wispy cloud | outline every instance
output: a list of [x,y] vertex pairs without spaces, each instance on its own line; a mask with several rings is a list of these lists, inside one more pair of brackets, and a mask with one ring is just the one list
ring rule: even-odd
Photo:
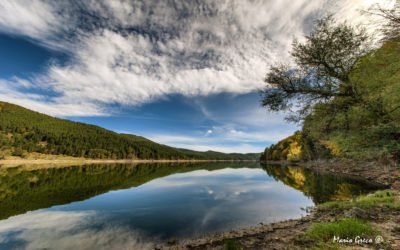
[[253,100],[249,101],[238,98],[234,100],[241,103],[246,102],[240,109],[232,108],[217,109],[212,107],[206,107],[205,103],[197,101],[195,102],[206,119],[210,120],[212,125],[208,126],[204,125],[194,131],[183,136],[179,132],[155,133],[150,131],[145,133],[144,136],[156,142],[176,147],[185,148],[203,151],[212,150],[229,153],[234,152],[248,153],[251,152],[260,152],[264,150],[265,146],[278,141],[292,134],[299,126],[295,124],[287,124],[284,120],[284,114],[280,113],[266,113],[262,108],[257,106],[257,100]]
[[41,94],[33,93],[25,93],[20,89],[34,89],[38,88],[28,81],[16,78],[12,80],[4,80],[0,79],[0,100],[24,106],[31,109],[55,116],[96,116],[100,115],[104,116],[108,115],[108,111],[105,111],[104,107],[95,103],[86,101],[85,100],[68,102],[63,102],[52,100],[52,98]]
[[[329,9],[329,4],[325,0],[239,1],[202,1],[196,3],[192,1],[134,1],[112,0],[71,2],[65,1],[40,1],[6,0],[0,2],[0,32],[24,36],[52,49],[63,50],[72,57],[66,65],[50,64],[46,71],[27,80],[33,85],[22,90],[14,86],[13,81],[3,80],[1,84],[0,98],[52,114],[63,115],[104,115],[104,104],[139,105],[167,95],[177,93],[188,96],[205,95],[224,92],[237,93],[247,93],[263,86],[263,78],[270,63],[279,60],[285,60],[293,37],[299,37],[311,29],[311,20],[320,15],[326,10],[346,8],[346,13],[353,15],[363,1],[341,1]],[[35,88],[53,91],[56,95],[34,96],[30,95]]]
[[[146,183],[143,187],[154,189],[172,189],[181,188],[185,190],[194,190],[195,194],[199,196],[204,195],[201,199],[208,200],[214,200],[204,210],[197,213],[197,221],[196,226],[201,228],[212,225],[212,230],[216,230],[218,226],[215,222],[232,215],[238,220],[234,223],[240,222],[240,218],[246,218],[247,222],[253,221],[258,224],[261,220],[265,223],[292,218],[297,218],[301,212],[300,207],[304,207],[312,205],[312,200],[302,195],[299,195],[299,191],[291,188],[267,176],[262,169],[234,169],[227,168],[223,169],[210,171],[204,170],[199,170],[186,173],[180,173]],[[226,219],[224,225],[235,226],[230,219]],[[265,214],[266,209],[273,212]],[[182,183],[182,187],[176,184]],[[260,211],[260,207],[265,208]]]
[[[248,133],[241,133],[241,136],[233,136],[228,133],[222,133],[213,137],[207,136],[192,136],[166,135],[162,134],[158,135],[145,135],[150,139],[156,142],[179,148],[183,148],[201,151],[206,151],[211,150],[221,152],[230,153],[234,152],[241,153],[247,153],[262,152],[267,144],[266,139],[272,142],[279,140],[289,135],[293,132],[288,130],[285,134],[275,135]],[[260,146],[253,145],[258,142],[262,142]]]

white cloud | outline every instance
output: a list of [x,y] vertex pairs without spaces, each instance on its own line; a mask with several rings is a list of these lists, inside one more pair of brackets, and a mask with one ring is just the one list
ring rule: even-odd
[[[231,129],[231,126],[213,127],[213,133],[205,136],[200,133],[189,136],[157,134],[149,133],[142,135],[156,142],[178,148],[183,148],[200,151],[206,151],[210,150],[227,153],[257,153],[262,152],[269,143],[276,142],[293,134],[293,126],[275,126],[268,129],[259,129],[252,127],[255,131],[243,131]],[[261,146],[256,145],[258,142]]]
[[380,18],[376,16],[360,15],[360,11],[365,10],[375,4],[379,3],[382,7],[387,8],[392,8],[397,0],[361,0],[355,1],[342,0],[338,1],[333,1],[329,4],[329,8],[334,12],[336,17],[340,20],[346,19],[350,22],[355,24],[368,25],[371,21],[371,17],[373,20],[377,20]]
[[[194,178],[201,177],[215,177],[227,175],[235,175],[239,177],[241,178],[239,179],[248,179],[253,178],[257,176],[265,174],[264,170],[260,168],[248,168],[247,169],[245,165],[243,167],[239,169],[227,168],[212,170],[211,171],[202,169],[203,170],[190,171],[192,172],[185,173],[181,173],[169,176],[163,180],[169,180],[167,181],[173,182],[176,180],[183,181],[180,179],[185,179],[185,180],[189,177],[196,177]],[[153,184],[158,184],[161,179],[156,179]]]
[[[279,60],[286,60],[292,38],[301,36],[310,29],[310,20],[325,11],[327,1],[322,0],[240,1],[204,1],[198,5],[185,1],[177,1],[170,5],[163,1],[118,1],[110,0],[82,2],[75,6],[68,2],[56,1],[52,2],[42,1],[5,0],[0,2],[0,31],[8,33],[26,36],[54,49],[61,49],[68,52],[72,59],[65,65],[52,64],[45,73],[28,79],[33,86],[22,91],[14,86],[12,81],[2,82],[8,86],[0,91],[0,97],[49,114],[66,115],[98,115],[104,113],[102,105],[109,104],[137,105],[154,100],[163,96],[177,93],[189,96],[226,92],[237,93],[247,93],[263,86],[263,78],[270,63]],[[352,17],[358,13],[354,12],[364,1],[346,0],[339,3],[337,9],[345,9],[345,17]],[[29,96],[32,87],[57,93],[55,96]],[[83,15],[83,8],[90,16]]]
[[[258,153],[264,150],[265,146],[257,146],[251,145],[251,143],[258,142],[265,142],[265,138],[271,139],[267,134],[252,135],[248,138],[242,139],[244,138],[229,136],[231,135],[224,133],[214,136],[209,136],[205,137],[200,135],[201,136],[187,136],[156,134],[149,134],[144,136],[155,142],[167,145],[178,148],[184,148],[199,151],[207,151],[209,150],[227,153]],[[228,141],[235,142],[229,145],[221,144],[221,142],[226,142]],[[290,134],[292,131],[287,131],[286,133]],[[278,139],[274,137],[270,140]],[[256,141],[252,141],[252,137]],[[280,137],[279,139],[285,138],[284,137]]]
[[24,1],[1,1],[0,6],[0,26],[1,30],[11,33],[21,33],[32,38],[43,39],[43,36],[47,37],[55,31],[54,28],[60,27],[60,20],[53,14],[55,10],[48,4],[42,1],[31,1],[28,0]]
[[31,93],[28,94],[17,91],[22,88],[35,88],[32,83],[22,79],[15,78],[15,79],[8,81],[0,79],[0,100],[3,101],[19,105],[26,107],[30,109],[37,110],[50,115],[59,116],[80,116],[107,115],[107,113],[103,110],[101,106],[95,104],[95,103],[84,101],[74,102],[70,102],[50,101],[49,103],[49,98],[43,95]]
[[149,139],[159,143],[166,144],[169,142],[176,142],[193,143],[197,143],[199,139],[198,137],[194,137],[177,135],[153,134],[155,135],[149,135],[145,137],[149,138]]
[[[268,142],[276,142],[292,134],[296,127],[292,125],[285,125],[277,126],[273,123],[267,126],[268,121],[262,124],[262,126],[255,125],[249,126],[246,125],[246,130],[239,129],[240,123],[236,124],[232,124],[225,122],[224,125],[218,126],[214,126],[210,129],[205,134],[201,131],[191,134],[193,135],[182,136],[178,134],[173,134],[169,133],[168,135],[151,133],[144,134],[145,137],[159,143],[179,148],[184,148],[201,151],[206,151],[210,150],[228,153],[236,152],[241,153],[255,153],[262,152],[268,144]],[[254,143],[261,143],[262,146],[255,146]],[[226,118],[226,120],[231,120],[231,118]]]

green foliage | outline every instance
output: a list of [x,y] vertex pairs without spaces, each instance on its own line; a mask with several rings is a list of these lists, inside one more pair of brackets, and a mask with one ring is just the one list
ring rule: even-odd
[[302,121],[301,140],[296,141],[301,148],[301,153],[296,157],[289,153],[290,149],[286,142],[290,137],[266,149],[261,158],[266,160],[315,159],[343,158],[381,160],[387,162],[400,160],[400,51],[400,38],[398,34],[400,6],[398,1],[393,10],[374,9],[390,22],[391,31],[391,37],[387,38],[380,48],[373,50],[368,50],[368,38],[364,31],[356,29],[344,23],[338,24],[330,17],[317,21],[314,30],[306,38],[304,43],[293,42],[292,56],[296,64],[294,68],[286,66],[273,66],[267,76],[266,81],[269,85],[264,89],[262,104],[271,110],[287,110],[296,101],[301,107],[297,112],[297,119],[291,120]]
[[355,207],[366,209],[370,209],[376,207],[381,207],[400,208],[400,202],[396,196],[395,192],[388,190],[381,190],[369,195],[364,195],[359,197],[355,200],[347,202],[332,201],[321,204],[316,207],[320,210],[346,210]]
[[306,158],[306,149],[303,147],[302,136],[299,131],[295,133],[295,134],[284,139],[280,141],[276,144],[272,144],[271,146],[266,148],[264,152],[261,154],[260,159],[261,161],[270,160],[298,160]]
[[18,147],[14,149],[11,155],[14,156],[18,156],[24,158],[28,155],[28,152],[27,151],[22,149],[21,147]]
[[0,101],[0,157],[6,152],[11,152],[12,155],[24,157],[29,152],[37,152],[46,154],[65,155],[81,157],[104,159],[215,159],[234,160],[238,159],[249,160],[254,160],[258,158],[259,154],[226,154],[215,152],[201,152],[179,149],[159,144],[139,136],[124,134],[120,134],[104,129],[100,127],[62,119],[55,118],[26,109],[19,106]]
[[227,250],[238,250],[242,249],[241,246],[240,242],[236,241],[238,240],[230,239],[225,239],[224,242],[224,248],[222,249]]
[[202,152],[179,148],[178,150],[186,155],[190,158],[200,159],[204,157],[208,159],[223,160],[254,160],[259,159],[260,155],[260,153],[248,153],[244,154],[236,153],[224,153],[213,151],[208,151]]
[[372,227],[370,223],[358,219],[352,218],[345,218],[341,220],[336,222],[322,223],[317,223],[312,226],[306,233],[304,237],[308,239],[315,240],[321,242],[332,242],[334,236],[344,239],[350,238],[354,239],[357,235],[361,237],[364,236],[371,237],[376,236],[377,232]]
[[[400,51],[400,42],[388,41],[379,49],[359,59],[357,66],[349,76],[352,87],[357,95],[351,98],[347,97],[336,97],[327,103],[319,103],[313,107],[313,112],[304,121],[302,133],[314,146],[314,151],[319,151],[316,155],[320,158],[328,158],[332,156],[345,158],[368,159],[380,159],[384,158],[398,160],[400,159],[400,107],[399,103],[400,93],[400,62],[398,58]],[[328,149],[329,155],[323,154],[324,148]]]
[[306,37],[304,44],[294,40],[291,55],[296,65],[282,64],[273,65],[270,69],[265,80],[268,84],[261,94],[263,96],[262,105],[273,111],[290,110],[294,101],[301,107],[291,119],[296,121],[303,120],[305,116],[309,113],[316,102],[326,102],[337,96],[351,97],[355,95],[354,91],[349,84],[349,74],[353,69],[359,57],[366,54],[368,50],[369,39],[364,29],[357,29],[345,23],[338,23],[330,16],[326,17],[316,21],[313,31]]

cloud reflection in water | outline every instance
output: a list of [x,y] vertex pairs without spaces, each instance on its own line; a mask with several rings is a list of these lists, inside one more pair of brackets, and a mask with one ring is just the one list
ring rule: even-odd
[[237,169],[225,168],[211,171],[199,170],[185,173],[173,174],[163,178],[155,179],[138,187],[122,190],[112,191],[86,200],[35,211],[0,221],[0,248],[49,249],[152,249],[157,242],[164,242],[172,238],[183,239],[201,237],[208,234],[226,232],[233,229],[256,226],[259,222],[267,223],[299,217],[303,213],[300,208],[312,205],[312,201],[302,193],[268,176],[264,170],[256,168],[243,168]]
[[41,210],[12,217],[0,223],[0,249],[12,249],[16,248],[29,249],[128,249],[154,249],[153,243],[142,241],[146,237],[141,233],[123,226],[106,225],[96,211],[82,211],[78,212],[70,211],[47,211]]

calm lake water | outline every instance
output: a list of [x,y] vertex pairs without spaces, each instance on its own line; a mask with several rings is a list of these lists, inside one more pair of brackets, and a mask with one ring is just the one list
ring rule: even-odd
[[0,168],[0,249],[127,249],[151,249],[157,244],[173,239],[183,240],[248,227],[299,217],[306,214],[304,208],[330,200],[345,200],[375,188],[357,180],[321,174],[295,167],[265,166],[258,163],[194,163],[190,164],[149,164],[127,165],[120,164],[92,165],[35,169],[31,167]]

